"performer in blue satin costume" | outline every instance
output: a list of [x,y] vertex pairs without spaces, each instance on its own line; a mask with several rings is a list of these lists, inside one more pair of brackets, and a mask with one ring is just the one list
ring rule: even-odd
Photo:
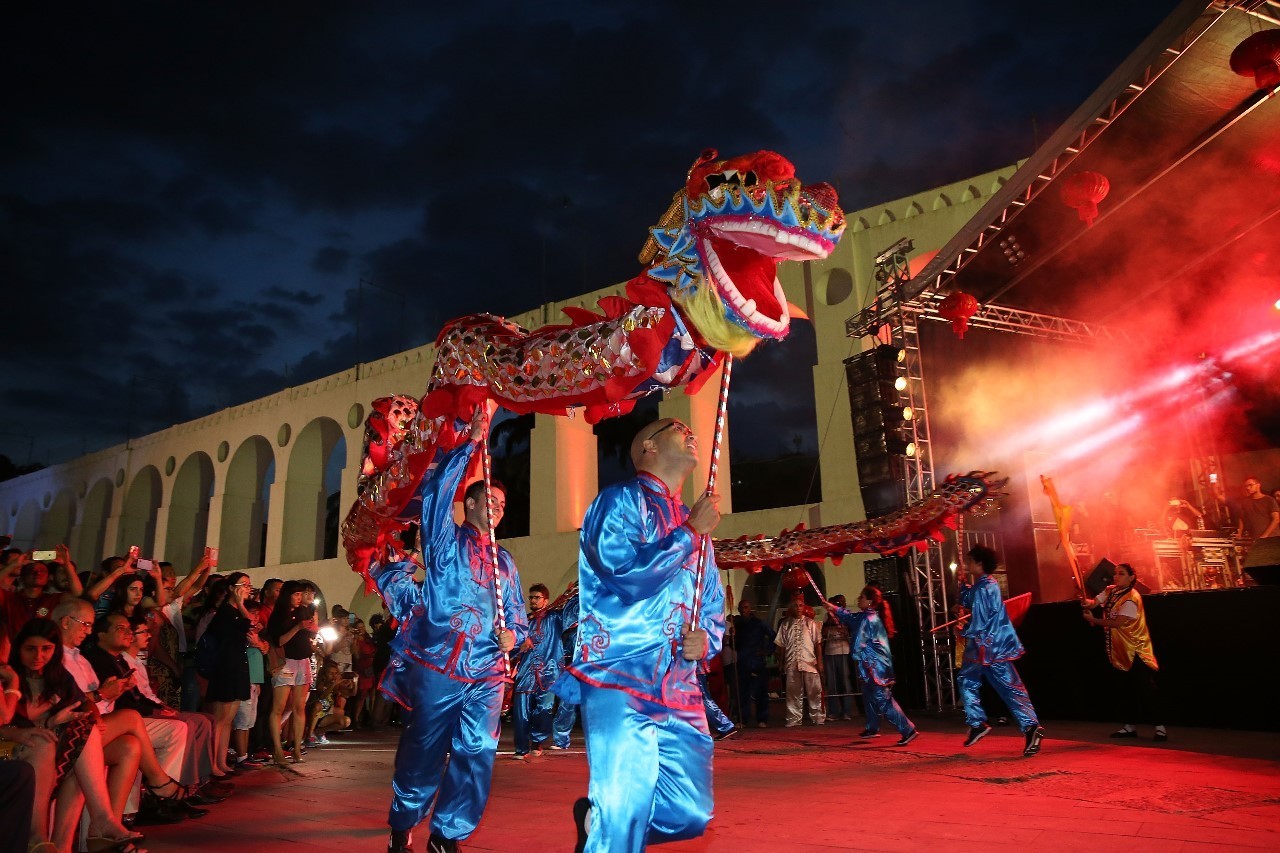
[[712,740],[708,732],[696,662],[719,652],[724,629],[723,593],[709,543],[698,626],[690,626],[700,537],[709,536],[719,521],[718,496],[703,496],[690,511],[679,499],[680,488],[697,463],[697,440],[686,425],[666,418],[644,427],[632,442],[631,457],[639,475],[602,491],[588,510],[582,527],[579,569],[580,620],[574,657],[553,689],[563,698],[582,705],[590,774],[589,795],[574,806],[579,826],[579,849],[601,853],[641,852],[647,844],[698,837],[712,816]]
[[[373,564],[370,571],[392,616],[401,622],[380,688],[386,696],[407,708],[407,720],[397,749],[389,823],[392,831],[389,850],[398,853],[409,848],[411,831],[432,811],[429,851],[452,851],[476,829],[487,802],[498,738],[504,685],[508,680],[503,654],[528,636],[520,578],[509,552],[497,549],[507,632],[499,634],[482,482],[469,486],[464,501],[466,521],[461,527],[453,521],[453,501],[477,442],[484,439],[483,422],[478,415],[472,425],[471,440],[444,455],[421,485],[422,513],[421,537],[427,579],[421,584],[413,580],[414,563]],[[500,521],[506,495],[495,484],[494,526]]]
[[867,728],[861,735],[865,738],[873,737],[878,733],[879,721],[883,717],[899,731],[900,739],[896,745],[901,746],[908,744],[918,735],[918,731],[899,706],[892,694],[895,677],[887,625],[891,624],[891,615],[879,589],[868,585],[857,598],[857,613],[826,601],[826,610],[851,630],[850,655],[854,660],[866,707],[868,720]]
[[960,604],[969,611],[969,621],[963,632],[966,641],[962,665],[957,678],[965,709],[966,724],[971,728],[963,746],[971,746],[991,731],[978,693],[983,680],[990,684],[1018,721],[1025,737],[1024,756],[1038,754],[1043,733],[1030,698],[1013,662],[1025,651],[1008,617],[998,583],[991,575],[997,568],[997,556],[991,548],[977,544],[969,552],[965,563],[973,583],[960,585]]
[[[571,733],[578,715],[578,705],[558,696],[553,722],[553,749],[568,749],[570,745]],[[563,641],[564,655],[562,659],[566,666],[572,654],[579,617],[579,597],[575,585],[574,590],[564,604],[562,610],[562,622],[564,626]]]
[[549,689],[560,673],[564,652],[562,635],[564,631],[563,609],[549,610],[549,591],[545,585],[535,584],[529,590],[529,633],[517,665],[513,693],[512,715],[515,744],[515,757],[520,760],[533,749],[540,753],[543,743],[552,737],[552,719],[555,697]]

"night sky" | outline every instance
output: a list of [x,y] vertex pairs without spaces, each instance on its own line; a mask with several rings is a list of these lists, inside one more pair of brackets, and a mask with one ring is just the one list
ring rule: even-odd
[[885,4],[600,2],[431,4],[230,3],[28,4],[8,14],[2,58],[8,83],[0,148],[0,243],[7,317],[0,452],[17,462],[57,462],[423,343],[449,318],[474,311],[512,314],[624,280],[638,272],[636,253],[701,149],[716,146],[725,156],[770,147],[793,159],[803,180],[832,182],[849,211],[997,168],[1029,155],[1174,8],[1174,0],[1068,5],[990,2]]

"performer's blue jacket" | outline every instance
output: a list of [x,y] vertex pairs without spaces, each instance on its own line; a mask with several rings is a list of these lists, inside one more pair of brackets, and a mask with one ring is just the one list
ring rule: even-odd
[[[542,693],[548,690],[561,672],[564,653],[563,633],[568,625],[564,607],[555,610],[545,609],[529,616],[528,625],[529,631],[528,636],[534,645],[519,657],[513,690],[518,693]],[[576,613],[572,618],[576,621]]]
[[989,575],[983,575],[972,585],[960,584],[960,604],[970,611],[970,619],[962,634],[966,637],[965,659],[975,661],[984,666],[1016,659],[1023,655],[1024,649],[1008,617],[999,586],[995,579]]
[[[582,525],[579,567],[580,618],[575,649],[565,675],[558,680],[554,691],[568,702],[580,703],[580,684],[622,690],[647,701],[675,709],[701,709],[703,698],[697,679],[697,661],[685,661],[681,653],[681,628],[690,621],[695,591],[699,536],[686,522],[690,511],[663,481],[645,472],[603,490],[589,508]],[[702,590],[699,626],[708,633],[707,658],[720,652],[724,628],[724,597],[710,542]]]
[[[422,539],[426,578],[422,584],[413,580],[414,563],[400,562],[372,566],[371,573],[392,616],[402,623],[392,643],[392,657],[380,687],[390,699],[412,708],[413,698],[405,677],[406,667],[417,663],[463,683],[507,678],[503,658],[497,642],[496,601],[488,551],[489,539],[468,523],[458,526],[453,519],[454,498],[476,443],[467,442],[442,456],[437,467],[424,478],[420,490],[422,505]],[[517,648],[528,635],[521,581],[510,553],[499,545],[498,558],[506,626],[514,635]]]
[[893,684],[895,680],[893,662],[886,629],[878,614],[873,610],[852,611],[845,608],[839,608],[835,615],[851,632],[850,655],[857,663],[859,676],[865,681],[884,686]]

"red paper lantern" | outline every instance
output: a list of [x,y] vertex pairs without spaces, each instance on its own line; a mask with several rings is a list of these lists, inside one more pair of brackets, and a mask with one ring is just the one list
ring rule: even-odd
[[1080,220],[1090,227],[1098,214],[1098,203],[1107,197],[1110,187],[1108,179],[1100,173],[1091,171],[1082,171],[1067,177],[1061,187],[1060,196],[1064,204],[1076,210]]
[[1267,29],[1253,34],[1240,43],[1233,51],[1230,57],[1230,67],[1233,72],[1246,77],[1253,75],[1257,89],[1268,89],[1280,85],[1280,29]]
[[803,589],[808,583],[808,577],[806,572],[800,568],[792,568],[786,572],[782,579],[782,583],[783,589],[789,592],[795,592]]
[[939,304],[939,315],[950,321],[954,332],[962,339],[968,327],[970,318],[979,310],[979,303],[973,295],[960,291],[953,291]]

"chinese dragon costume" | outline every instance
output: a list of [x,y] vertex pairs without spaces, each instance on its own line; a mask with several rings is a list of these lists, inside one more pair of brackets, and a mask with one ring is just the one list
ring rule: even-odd
[[[342,524],[342,537],[349,564],[368,579],[369,557],[381,554],[418,515],[417,486],[438,457],[466,440],[467,424],[477,406],[494,403],[517,413],[564,415],[580,407],[590,423],[629,412],[637,399],[655,391],[682,387],[692,395],[712,376],[726,354],[743,357],[763,341],[785,338],[792,314],[775,271],[781,262],[826,259],[834,249],[846,225],[834,188],[824,183],[803,185],[789,160],[769,150],[724,160],[712,149],[701,154],[639,255],[645,271],[627,283],[624,295],[601,298],[598,312],[566,307],[567,322],[530,331],[492,314],[469,315],[447,323],[436,340],[436,362],[424,397],[396,396],[375,400],[367,420],[358,498]],[[854,551],[896,553],[934,536],[960,512],[976,507],[992,494],[993,485],[982,473],[952,478],[933,495],[899,513],[875,521],[788,532],[776,538],[716,543],[718,564],[754,570],[797,560],[840,556]]]

